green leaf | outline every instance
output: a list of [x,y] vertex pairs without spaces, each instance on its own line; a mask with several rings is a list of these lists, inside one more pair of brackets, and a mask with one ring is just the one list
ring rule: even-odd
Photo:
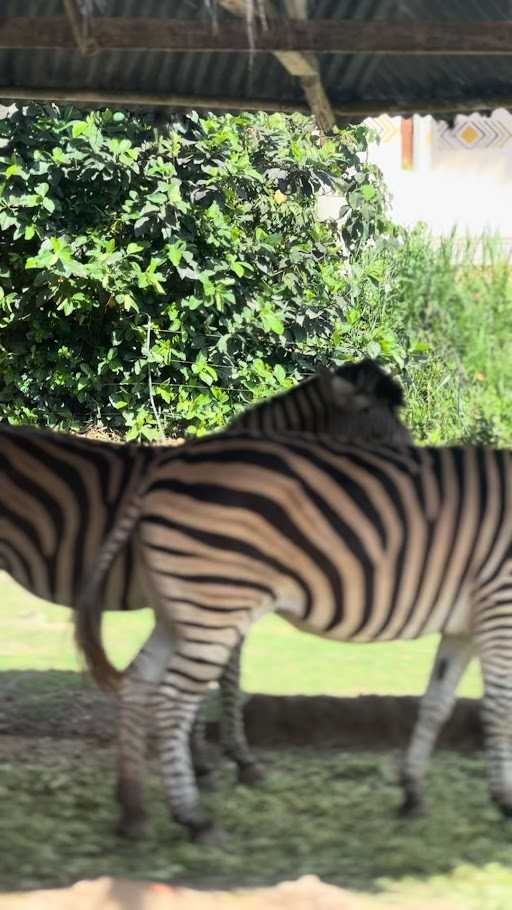
[[282,321],[277,315],[270,313],[265,314],[261,314],[263,325],[266,331],[273,332],[279,335],[283,334],[284,330],[284,326]]
[[72,138],[78,138],[86,132],[87,128],[87,121],[74,121],[72,128]]
[[123,308],[127,311],[133,310],[138,312],[139,308],[138,304],[132,296],[128,294],[121,295]]
[[377,188],[369,184],[365,184],[360,187],[361,194],[366,201],[370,202],[376,197],[377,193]]
[[157,386],[155,389],[155,394],[162,398],[167,405],[171,402],[172,398],[171,392],[163,386]]
[[46,197],[42,199],[42,205],[49,213],[53,213],[55,210],[55,203],[50,198]]
[[13,176],[18,176],[26,178],[26,174],[21,167],[17,164],[10,164],[4,172],[5,177],[8,179]]
[[183,257],[183,249],[174,244],[168,244],[166,248],[167,257],[173,266],[177,267],[180,263]]
[[30,240],[34,237],[36,229],[34,224],[30,224],[25,227],[24,234],[24,239],[26,240]]

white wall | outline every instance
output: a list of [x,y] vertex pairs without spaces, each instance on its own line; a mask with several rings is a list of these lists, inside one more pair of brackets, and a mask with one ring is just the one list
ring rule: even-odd
[[[430,117],[414,116],[414,146],[412,171],[403,170],[401,160],[400,118],[384,116],[367,122],[380,132],[381,142],[370,147],[369,159],[381,167],[392,198],[392,217],[399,223],[409,227],[420,221],[425,222],[435,235],[443,235],[455,229],[463,235],[481,236],[483,232],[498,233],[507,241],[512,243],[512,114],[499,109],[489,118],[474,115],[457,117],[453,129],[441,121],[435,121]],[[321,217],[332,217],[336,210],[336,201],[324,199],[319,205]]]

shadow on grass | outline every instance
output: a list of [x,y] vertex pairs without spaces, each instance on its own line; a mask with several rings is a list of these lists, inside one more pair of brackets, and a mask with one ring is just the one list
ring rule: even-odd
[[[312,873],[338,885],[369,891],[382,890],[384,880],[395,882],[405,879],[431,893],[474,894],[503,881],[512,888],[511,855],[512,827],[503,822],[488,800],[484,764],[479,753],[440,752],[435,756],[427,788],[430,815],[410,822],[398,819],[397,751],[349,751],[343,748],[293,747],[257,750],[269,773],[259,788],[236,787],[232,767],[224,762],[218,774],[219,790],[204,799],[210,810],[228,832],[227,846],[221,850],[188,843],[181,829],[169,820],[156,762],[151,759],[147,776],[147,799],[150,823],[147,836],[141,843],[125,843],[115,837],[114,769],[115,703],[72,672],[46,671],[0,673],[0,699],[3,715],[0,738],[0,787],[2,794],[0,842],[9,843],[9,851],[0,851],[0,889],[58,885],[103,874],[188,883],[196,886],[263,885]],[[499,901],[488,907],[501,908]],[[487,907],[484,897],[478,906]]]
[[111,740],[115,723],[115,703],[112,698],[99,691],[86,675],[77,672],[48,670],[50,671],[8,671],[0,673],[0,733],[19,736],[56,737],[85,736]]

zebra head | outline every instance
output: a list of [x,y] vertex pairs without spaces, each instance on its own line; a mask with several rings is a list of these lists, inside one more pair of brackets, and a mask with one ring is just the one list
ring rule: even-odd
[[365,359],[356,363],[346,364],[333,370],[320,368],[312,382],[318,382],[322,398],[329,406],[329,432],[350,442],[385,444],[393,446],[405,446],[414,444],[409,432],[400,419],[399,412],[404,403],[403,391],[401,385],[381,368],[374,360]]

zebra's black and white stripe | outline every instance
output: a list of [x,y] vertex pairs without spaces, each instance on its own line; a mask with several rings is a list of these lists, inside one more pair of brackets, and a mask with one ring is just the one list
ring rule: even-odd
[[[190,764],[188,733],[207,685],[220,677],[233,649],[258,617],[274,610],[301,629],[336,640],[362,642],[408,639],[439,631],[443,639],[403,768],[406,808],[418,806],[427,762],[439,728],[453,706],[456,686],[474,650],[479,656],[485,689],[483,705],[491,794],[506,814],[512,812],[512,742],[509,729],[512,700],[512,456],[509,452],[475,448],[386,450],[342,446],[334,439],[261,438],[225,435],[162,454],[145,477],[137,535],[147,569],[157,595],[156,610],[159,621],[173,631],[174,656],[160,683],[157,711],[164,781],[172,814],[196,836],[208,835],[211,823],[200,805]],[[100,581],[97,575],[84,593],[77,616],[77,637],[97,678],[107,680],[111,671],[101,646],[95,592]],[[117,551],[110,537],[103,555],[106,566]]]
[[[330,432],[340,439],[398,446],[410,444],[410,435],[399,419],[398,412],[403,403],[402,388],[373,361],[367,359],[358,363],[344,365],[333,372],[325,369],[296,387],[260,403],[238,416],[228,427],[228,432],[247,430],[255,433],[281,431],[292,434],[309,431]],[[122,812],[118,830],[132,837],[138,835],[144,824],[141,787],[145,754],[145,723],[154,687],[165,671],[167,662],[172,658],[172,640],[165,625],[157,622],[154,631],[121,680],[121,716],[119,745],[118,794]],[[240,660],[243,636],[232,651],[219,680],[222,707],[221,718],[221,738],[224,751],[237,765],[239,781],[250,785],[260,780],[263,773],[249,747],[245,737],[240,692]],[[205,722],[199,710],[192,729],[194,768],[203,781],[208,780],[211,770],[205,738]]]
[[[73,609],[85,581],[93,571],[105,538],[117,513],[133,494],[155,454],[148,448],[118,445],[2,424],[0,428],[0,567],[32,593],[44,599]],[[313,429],[329,430],[349,438],[380,438],[394,442],[407,441],[408,435],[396,414],[402,400],[400,387],[370,360],[324,372],[286,393],[241,415],[232,426],[257,431],[264,426],[297,431]],[[173,645],[165,626],[159,624],[124,677],[120,693],[120,793],[133,793],[130,776],[137,751],[143,756],[145,744],[144,731],[150,693],[167,663]],[[110,568],[102,595],[104,608],[111,610],[138,609],[152,604],[135,539],[130,539]],[[238,762],[242,779],[256,778],[259,771],[245,743],[238,700],[238,656],[235,652],[220,681],[222,697],[225,707],[224,736],[227,750]],[[207,770],[203,748],[202,723],[197,721],[193,736],[198,771]]]

